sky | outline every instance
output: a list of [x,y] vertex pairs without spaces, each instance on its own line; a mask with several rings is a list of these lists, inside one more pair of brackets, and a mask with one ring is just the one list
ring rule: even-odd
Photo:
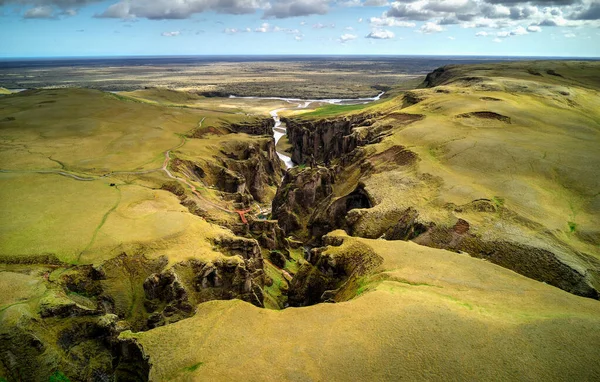
[[58,57],[160,55],[474,55],[511,56],[600,57],[600,0],[404,0],[391,2],[384,0],[116,0],[107,1],[87,0],[0,0],[0,57]]

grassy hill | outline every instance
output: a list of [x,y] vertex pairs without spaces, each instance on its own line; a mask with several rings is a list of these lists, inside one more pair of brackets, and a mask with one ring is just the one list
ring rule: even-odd
[[[146,245],[158,241],[162,242],[161,246],[147,252],[172,253],[176,256],[211,253],[210,246],[196,242],[191,248],[191,239],[201,232],[218,234],[221,230],[209,226],[205,221],[188,213],[175,196],[159,189],[169,179],[161,168],[165,159],[165,151],[185,144],[184,134],[197,129],[202,121],[205,125],[218,124],[224,116],[233,121],[243,120],[242,116],[163,107],[119,99],[111,94],[91,90],[69,89],[27,91],[3,99],[0,115],[3,146],[1,155],[2,208],[4,212],[1,233],[0,255],[13,259],[48,253],[67,263],[96,263],[110,258],[132,246]],[[218,148],[211,146],[214,154],[218,153]],[[211,193],[206,191],[206,198],[212,198]]]
[[[418,216],[412,223],[428,227],[435,225],[437,230],[414,240],[423,244],[468,252],[475,256],[484,257],[503,252],[502,259],[493,260],[530,275],[537,272],[539,279],[555,277],[544,274],[543,268],[559,268],[565,264],[587,280],[589,287],[600,288],[600,180],[600,151],[596,150],[600,142],[600,64],[593,62],[526,62],[489,65],[448,66],[429,74],[422,88],[391,96],[352,114],[358,116],[362,113],[375,116],[368,125],[355,128],[366,136],[368,131],[384,131],[381,142],[364,147],[364,160],[344,168],[334,186],[336,198],[344,198],[361,182],[375,205],[371,208],[352,211],[352,229],[355,235],[378,238],[414,210]],[[460,247],[451,242],[452,228],[460,219],[468,222],[470,238],[480,244]],[[299,117],[307,124],[319,125],[312,112]],[[403,162],[397,153],[410,152],[417,160]],[[553,264],[533,248],[552,254],[558,260]],[[507,254],[516,252],[518,248],[526,248],[517,260]],[[482,242],[493,242],[488,249]],[[502,250],[503,243],[513,248]]]
[[340,260],[358,246],[382,259],[382,265],[362,277],[358,296],[345,302],[287,309],[281,312],[261,310],[241,301],[215,301],[200,305],[194,317],[143,333],[123,333],[121,337],[137,339],[153,362],[150,378],[154,380],[233,380],[241,378],[251,381],[278,380],[396,380],[405,378],[411,380],[536,380],[595,379],[600,376],[600,368],[596,361],[600,355],[600,304],[596,301],[575,296],[529,279],[484,261],[467,256],[399,241],[366,240],[333,233],[344,241],[340,247],[329,247],[326,254]]

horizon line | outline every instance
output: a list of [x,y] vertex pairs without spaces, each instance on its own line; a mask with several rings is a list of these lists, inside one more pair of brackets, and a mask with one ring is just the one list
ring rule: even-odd
[[535,55],[531,56],[527,55],[487,55],[465,54],[203,54],[175,55],[161,54],[158,55],[148,54],[142,55],[92,55],[78,56],[74,55],[58,56],[0,56],[0,61],[9,60],[33,60],[56,59],[108,59],[131,58],[193,58],[236,57],[249,57],[277,58],[292,57],[302,58],[319,57],[446,57],[469,58],[532,58],[549,59],[553,58],[558,59],[579,59],[600,60],[600,56],[573,56]]

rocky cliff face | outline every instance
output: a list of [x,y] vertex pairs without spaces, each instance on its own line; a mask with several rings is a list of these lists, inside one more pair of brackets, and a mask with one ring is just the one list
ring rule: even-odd
[[[519,243],[509,236],[498,233],[495,238],[480,234],[488,229],[480,226],[472,227],[468,221],[458,218],[453,225],[434,221],[428,221],[421,216],[418,207],[410,207],[406,209],[391,210],[386,215],[378,215],[376,227],[372,230],[374,223],[363,224],[365,219],[369,214],[369,210],[353,210],[347,218],[348,227],[347,231],[354,236],[374,239],[379,238],[389,240],[411,240],[422,245],[459,252],[465,252],[474,257],[481,258],[509,269],[528,277],[554,286],[577,295],[598,299],[598,286],[594,281],[593,275],[583,271],[580,267],[568,264],[561,260],[561,252],[570,251],[566,248],[559,249],[548,246]],[[468,208],[492,220],[494,215],[501,213],[507,215],[512,212],[495,205],[490,201],[480,200],[462,208]],[[589,257],[588,263],[600,268],[600,263]],[[555,238],[548,237],[544,240],[548,243],[555,243]]]
[[271,118],[261,118],[253,121],[237,123],[230,123],[224,126],[232,132],[237,133],[244,133],[252,135],[272,135],[272,129],[274,126],[274,120]]
[[222,150],[226,157],[221,160],[221,165],[227,171],[239,174],[239,178],[244,183],[238,183],[238,188],[237,192],[241,193],[248,192],[257,202],[264,202],[270,200],[272,196],[267,190],[267,188],[279,185],[283,173],[281,162],[276,153],[274,139],[270,138],[261,141],[256,145],[249,145],[240,149],[234,150]]
[[356,130],[360,127],[370,127],[374,122],[375,114],[361,114],[348,117],[326,120],[310,121],[281,118],[287,127],[288,138],[292,146],[292,159],[295,163],[308,164],[312,162],[329,164],[333,159],[340,158],[350,153],[357,147],[376,142],[382,138],[382,129],[368,129]]
[[257,220],[252,218],[249,220],[248,229],[249,233],[258,240],[260,247],[269,250],[284,249],[288,246],[285,233],[279,225],[277,220]]
[[[600,263],[592,257],[577,253],[552,235],[544,233],[544,228],[501,206],[480,200],[465,208],[480,215],[475,223],[459,218],[449,225],[448,221],[464,210],[440,206],[436,213],[428,212],[428,216],[437,215],[436,219],[424,218],[418,187],[424,190],[440,189],[443,179],[434,179],[428,174],[420,174],[418,170],[419,156],[402,146],[394,146],[381,152],[365,151],[362,146],[378,141],[386,131],[371,125],[371,115],[346,119],[314,121],[287,120],[288,132],[294,148],[294,160],[299,163],[321,163],[327,166],[292,170],[287,173],[273,202],[273,217],[278,220],[286,234],[294,234],[312,245],[322,245],[321,238],[329,232],[341,228],[351,235],[367,238],[393,240],[411,240],[423,245],[467,253],[513,270],[521,274],[584,297],[599,298],[598,274],[592,269],[600,269]],[[400,169],[405,183],[398,191],[398,198],[415,198],[413,205],[404,199],[401,205],[370,210],[379,203],[371,194],[368,181],[372,174]],[[333,286],[311,260],[312,266],[306,265],[296,277],[290,292],[290,301],[294,304],[308,304],[317,302],[319,294]],[[524,241],[515,240],[508,232],[517,232],[525,227],[534,227],[542,236]],[[422,115],[396,112],[385,116],[403,125],[423,119]],[[432,84],[443,81],[447,73],[444,67],[427,77]],[[494,224],[513,227],[504,232],[495,231]],[[585,262],[564,260],[565,258],[576,259],[586,257]],[[335,162],[344,166],[330,165],[329,160],[340,159]],[[353,171],[360,175],[350,176]]]
[[368,247],[359,245],[336,248],[342,246],[343,241],[335,237],[325,236],[322,243],[327,247],[314,248],[307,255],[308,263],[302,266],[291,282],[288,294],[288,303],[292,306],[306,306],[324,302],[341,302],[356,296],[359,286],[359,279],[382,263],[382,259]]
[[280,226],[287,235],[306,227],[308,220],[312,213],[330,197],[332,193],[332,187],[335,182],[335,175],[334,171],[326,168],[310,168],[304,169],[296,168],[287,172],[277,193],[272,203],[272,217],[278,221]]
[[183,160],[179,159],[173,160],[171,167],[178,172],[186,174],[192,179],[202,184],[213,187],[222,192],[225,199],[234,200],[241,204],[240,209],[247,208],[251,201],[265,202],[271,200],[274,193],[273,189],[280,184],[283,174],[282,165],[276,153],[273,138],[261,138],[250,142],[241,140],[237,141],[233,140],[221,149],[221,155],[209,161],[200,159],[196,160]]
[[[241,299],[262,307],[264,279],[263,264],[261,249],[255,240],[236,237],[224,237],[213,243],[226,256],[209,262],[192,259],[169,266],[165,257],[150,259],[142,255],[122,254],[97,266],[87,265],[58,269],[60,275],[55,278],[47,278],[46,292],[38,302],[23,309],[21,317],[16,321],[2,319],[0,327],[0,372],[11,380],[37,380],[40,375],[51,375],[56,369],[69,376],[77,376],[77,380],[110,380],[147,381],[150,368],[149,360],[134,340],[117,338],[125,330],[141,331],[176,322],[193,315],[197,304],[206,301],[218,299]],[[36,365],[36,368],[21,368],[23,364]]]
[[453,76],[451,69],[452,69],[453,65],[449,65],[438,68],[431,72],[427,74],[426,78],[420,86],[424,88],[433,87],[442,84]]
[[144,303],[146,311],[150,314],[147,319],[147,325],[151,328],[175,322],[192,314],[195,306],[199,303],[212,300],[225,300],[237,298],[262,307],[264,299],[262,289],[264,282],[263,259],[259,245],[255,240],[242,238],[224,238],[215,243],[222,251],[232,257],[209,262],[196,260],[190,260],[176,264],[172,267],[150,275],[145,279],[143,286],[146,299]]

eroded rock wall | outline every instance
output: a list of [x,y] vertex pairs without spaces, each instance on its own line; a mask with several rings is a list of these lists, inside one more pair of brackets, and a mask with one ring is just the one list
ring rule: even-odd
[[358,131],[354,128],[370,126],[374,123],[375,114],[361,114],[355,116],[326,120],[297,120],[289,118],[281,118],[286,125],[288,138],[292,146],[292,160],[296,163],[302,164],[323,163],[327,165],[333,160],[341,157],[352,152],[355,148],[375,141],[379,135],[373,130]]

